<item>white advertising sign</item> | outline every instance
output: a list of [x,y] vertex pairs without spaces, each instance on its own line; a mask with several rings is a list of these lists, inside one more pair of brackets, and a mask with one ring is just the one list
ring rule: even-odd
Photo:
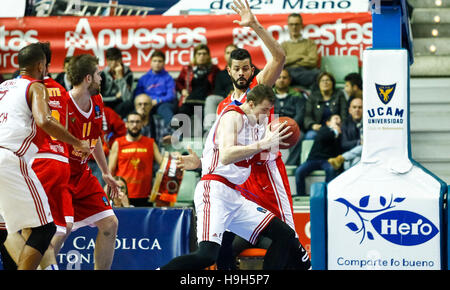
[[328,269],[441,269],[440,200],[441,183],[421,168],[412,164],[408,157],[408,63],[406,50],[365,50],[364,55],[363,107],[364,115],[363,153],[361,162],[345,172],[328,184],[327,197],[328,216],[327,229]]
[[[249,5],[253,13],[258,14],[273,14],[298,13],[326,13],[330,12],[334,13],[343,12],[369,12],[369,0],[248,0]],[[164,13],[164,15],[179,15],[183,13],[196,14],[232,14],[236,13],[232,9],[233,0],[205,0],[199,1],[185,0],[181,0]]]

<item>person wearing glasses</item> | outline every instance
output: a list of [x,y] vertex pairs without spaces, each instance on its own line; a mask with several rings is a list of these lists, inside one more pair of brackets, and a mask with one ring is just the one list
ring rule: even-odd
[[301,86],[306,89],[312,90],[316,89],[315,85],[315,81],[320,71],[318,68],[318,57],[317,46],[313,40],[302,37],[303,21],[302,16],[297,13],[293,13],[288,16],[288,27],[290,39],[281,43],[281,45],[286,55],[285,67],[289,72],[292,78],[292,86]]

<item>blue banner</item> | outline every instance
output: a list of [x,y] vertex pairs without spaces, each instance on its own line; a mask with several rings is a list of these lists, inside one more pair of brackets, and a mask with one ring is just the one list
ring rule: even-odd
[[[111,270],[153,270],[165,264],[173,258],[177,256],[189,253],[192,209],[164,208],[119,208],[114,210],[119,222],[119,226],[115,246],[115,252]],[[94,270],[94,252],[97,228],[85,227],[71,233],[57,257],[59,269],[64,270]]]

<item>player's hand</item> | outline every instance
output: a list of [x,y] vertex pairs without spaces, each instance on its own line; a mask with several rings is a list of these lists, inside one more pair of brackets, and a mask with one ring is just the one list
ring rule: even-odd
[[103,174],[102,177],[105,182],[107,186],[107,194],[110,198],[111,199],[115,199],[119,197],[119,192],[120,186],[116,180],[114,179],[110,173],[106,173],[108,174]]
[[276,146],[277,147],[280,145],[290,145],[281,141],[285,139],[292,135],[292,132],[288,132],[290,128],[290,126],[286,126],[287,122],[286,121],[282,123],[273,124],[271,123],[267,125],[264,138],[261,141],[262,149],[266,150],[267,149],[271,149]]
[[233,23],[236,23],[244,27],[250,27],[255,24],[257,24],[257,20],[251,10],[247,0],[244,0],[246,4],[243,4],[241,0],[234,0],[232,5],[231,6],[231,7],[235,12],[241,16],[241,21],[237,20],[234,20]]
[[183,155],[179,154],[176,161],[177,167],[181,169],[182,171],[187,170],[194,170],[200,167],[201,165],[201,161],[200,159],[194,151],[188,146],[187,149],[189,153],[189,155]]
[[81,153],[82,154],[81,159],[83,160],[87,158],[91,153],[91,151],[90,144],[88,140],[80,140],[80,145],[78,146],[73,146],[75,150]]

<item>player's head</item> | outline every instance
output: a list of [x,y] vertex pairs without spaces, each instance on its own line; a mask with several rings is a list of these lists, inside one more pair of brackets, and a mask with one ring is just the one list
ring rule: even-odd
[[42,80],[46,74],[46,57],[44,52],[40,43],[33,43],[24,47],[19,51],[18,55],[18,59],[19,69],[22,74],[29,75],[38,80]]
[[208,46],[205,44],[198,44],[198,45],[194,47],[194,57],[192,63],[194,66],[199,65],[201,66],[210,65],[212,62],[210,54],[210,50]]
[[252,112],[258,120],[262,117],[269,116],[271,110],[275,102],[275,95],[273,89],[269,86],[263,84],[259,84],[254,87],[247,95],[246,103],[249,105],[252,110]]
[[244,90],[248,88],[253,75],[255,69],[252,63],[250,54],[246,49],[237,48],[231,52],[228,64],[227,69],[233,84],[237,89]]
[[50,42],[39,42],[44,53],[46,57],[46,72],[45,76],[49,74],[49,68],[51,61],[52,53],[50,47]]
[[293,13],[288,16],[288,28],[291,38],[297,38],[301,35],[301,31],[303,27],[303,20],[301,15],[297,13]]
[[127,133],[131,136],[135,138],[141,135],[141,131],[143,124],[143,120],[142,116],[138,112],[134,111],[130,113],[129,113],[126,119],[126,123]]
[[151,68],[153,72],[159,72],[163,70],[165,65],[165,54],[160,50],[156,50],[152,53],[151,58]]
[[91,95],[99,94],[100,90],[100,86],[101,80],[100,71],[98,67],[98,58],[92,55],[88,54],[80,54],[82,55],[73,56],[69,63],[67,72],[69,80],[74,87],[83,86],[88,90]]

